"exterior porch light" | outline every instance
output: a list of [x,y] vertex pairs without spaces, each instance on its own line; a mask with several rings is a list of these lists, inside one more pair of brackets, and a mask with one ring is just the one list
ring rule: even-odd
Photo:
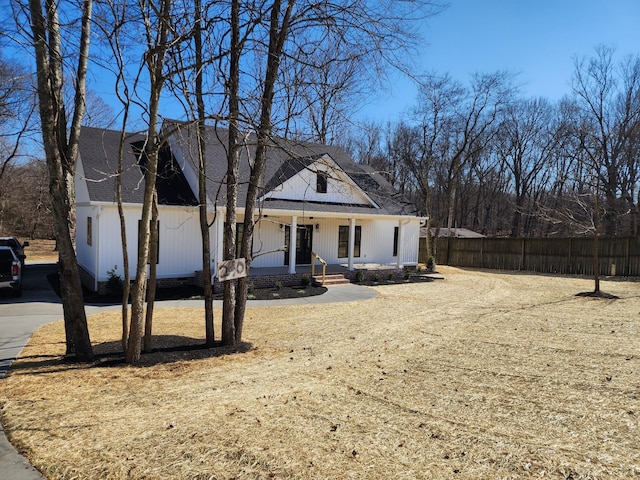
[[320,225],[321,224],[317,223],[315,225],[315,230],[318,231],[319,231],[320,227]]

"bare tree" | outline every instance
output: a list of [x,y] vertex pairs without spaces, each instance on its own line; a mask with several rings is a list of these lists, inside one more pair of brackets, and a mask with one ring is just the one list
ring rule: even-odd
[[51,203],[48,188],[48,176],[46,164],[43,160],[33,160],[26,163],[9,164],[5,171],[5,175],[0,178],[0,232],[10,233],[18,237],[54,239]]
[[614,49],[601,46],[596,49],[595,56],[587,59],[576,60],[573,82],[573,102],[578,114],[576,123],[572,131],[578,142],[578,147],[585,155],[588,170],[599,178],[596,184],[601,186],[606,208],[603,219],[605,235],[613,235],[619,233],[622,215],[635,208],[633,194],[637,177],[637,154],[638,135],[640,128],[640,56],[630,57],[616,65],[614,61]]
[[13,61],[9,61],[0,56],[0,180],[9,165],[24,156],[24,144],[31,140],[36,128],[34,123],[37,106],[36,97],[33,92],[33,78],[25,68]]
[[[267,151],[270,146],[271,140],[274,91],[280,68],[280,62],[289,31],[292,14],[295,1],[291,0],[284,2],[277,0],[272,3],[270,17],[268,51],[262,96],[260,119],[257,132],[257,147],[251,172],[245,205],[243,233],[241,241],[241,257],[245,258],[250,266],[252,255],[251,247],[255,222],[254,217],[258,195],[261,189],[262,179],[267,159]],[[245,276],[239,280],[237,297],[234,315],[235,343],[240,343],[242,336],[243,325],[247,294],[248,280]]]
[[510,174],[515,205],[511,223],[511,235],[515,237],[531,233],[529,226],[524,224],[523,219],[528,223],[533,217],[533,210],[543,192],[547,189],[551,171],[551,163],[562,139],[558,116],[553,106],[543,99],[513,101],[505,110],[504,119],[500,124],[496,140],[496,148],[501,164]]
[[204,294],[206,346],[214,346],[215,338],[213,304],[213,290],[211,282],[212,275],[211,266],[210,238],[207,203],[206,184],[207,175],[205,157],[206,140],[205,135],[205,127],[206,115],[203,84],[204,68],[203,38],[205,33],[203,21],[201,0],[194,0],[194,21],[195,27],[194,31],[195,67],[195,90],[197,119],[198,151],[198,182],[199,218],[202,243],[203,286]]
[[126,149],[128,121],[132,103],[132,97],[128,79],[125,73],[127,62],[123,54],[122,38],[125,34],[124,28],[127,24],[128,7],[126,3],[107,2],[101,4],[96,15],[96,23],[102,34],[102,38],[108,45],[109,55],[102,63],[104,68],[115,76],[114,91],[122,107],[120,136],[119,140],[115,188],[115,193],[120,226],[120,236],[123,259],[123,285],[121,314],[122,318],[122,329],[121,342],[123,351],[126,351],[129,332],[129,300],[131,285],[126,224],[122,196],[122,177],[124,169],[123,161]]
[[[460,182],[466,169],[473,168],[473,162],[481,157],[480,152],[487,148],[496,132],[496,126],[502,112],[510,98],[511,92],[508,75],[501,72],[490,74],[477,74],[471,77],[471,86],[467,88],[447,75],[441,76],[432,74],[425,77],[420,86],[418,104],[415,111],[421,133],[421,152],[409,166],[412,176],[421,195],[429,219],[439,227],[444,218],[449,231],[453,226]],[[433,187],[441,203],[435,204],[429,200]]]
[[[70,227],[73,223],[72,215],[75,198],[73,182],[80,130],[85,110],[85,87],[89,53],[92,0],[84,0],[80,11],[81,17],[77,23],[66,23],[65,28],[79,27],[79,32],[67,31],[63,32],[59,17],[63,4],[54,1],[29,0],[28,11],[31,36],[30,40],[34,48],[37,74],[37,86],[42,135],[49,176],[49,190],[51,195],[56,236],[59,253],[60,276],[67,344],[67,355],[73,355],[78,361],[90,361],[93,355],[86,319],[79,273]],[[72,51],[76,44],[75,90],[70,124],[67,124],[67,110],[63,93],[65,52]]]
[[[225,261],[236,259],[236,225],[237,219],[236,210],[238,194],[238,182],[239,160],[241,147],[240,120],[240,63],[243,46],[241,39],[240,22],[241,9],[240,0],[232,0],[230,20],[231,36],[230,34],[229,72],[227,85],[229,110],[229,132],[227,156],[227,172],[225,180],[227,185],[226,218],[224,229],[224,236],[223,257]],[[235,319],[236,297],[235,283],[227,280],[224,284],[223,310],[222,317],[222,344],[227,345],[234,345],[236,341]]]
[[284,126],[276,129],[286,137],[293,137],[325,144],[334,144],[342,132],[352,124],[351,118],[365,101],[370,90],[371,82],[375,82],[365,59],[353,51],[352,46],[340,41],[336,38],[331,38],[308,53],[302,48],[295,57],[286,56],[282,58],[282,77],[289,87],[282,90],[286,99],[285,104],[288,109],[283,120]]
[[132,286],[131,297],[131,319],[125,359],[129,363],[138,362],[141,353],[143,333],[144,306],[145,298],[148,288],[155,289],[154,277],[152,277],[152,285],[147,286],[147,265],[150,260],[150,250],[157,240],[152,233],[157,235],[157,229],[151,227],[156,196],[156,183],[159,151],[162,144],[158,134],[158,121],[161,95],[166,79],[164,70],[166,62],[166,56],[172,45],[171,12],[172,0],[159,0],[157,5],[152,1],[141,4],[141,13],[144,20],[146,45],[145,60],[149,81],[149,94],[147,118],[148,126],[144,149],[141,153],[144,157],[144,193],[138,240],[138,251],[135,281]]

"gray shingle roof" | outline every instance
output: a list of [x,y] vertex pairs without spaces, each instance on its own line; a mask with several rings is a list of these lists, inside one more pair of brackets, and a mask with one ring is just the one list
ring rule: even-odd
[[[325,154],[329,155],[336,163],[380,208],[353,205],[272,199],[265,201],[264,207],[269,209],[302,210],[310,212],[359,213],[387,215],[417,215],[415,207],[398,195],[384,177],[368,166],[355,164],[340,147],[274,138],[268,152],[268,158],[262,183],[268,191],[290,178]],[[111,202],[115,200],[115,173],[117,166],[118,145],[120,132],[84,127],[81,134],[80,151],[91,200]],[[227,167],[226,154],[228,131],[220,128],[206,127],[206,141],[207,195],[218,205],[225,205],[226,188],[224,181]],[[123,201],[134,203],[141,203],[144,189],[143,178],[132,144],[145,140],[142,135],[134,134],[127,137],[124,162],[123,183]],[[197,164],[195,128],[177,123],[164,123],[164,132],[172,128],[173,142],[177,142],[186,160]],[[238,206],[243,209],[250,173],[250,162],[253,158],[256,145],[255,136],[249,135],[242,150],[239,168],[239,185]]]
[[[80,156],[83,165],[89,196],[92,201],[116,202],[115,190],[118,161],[118,152],[121,132],[88,127],[82,127],[80,139]],[[137,134],[127,135],[124,151],[122,185],[123,202],[128,203],[141,203],[143,199],[144,184],[142,173],[137,163],[137,158],[134,151],[133,145],[138,142],[144,142],[145,136]]]

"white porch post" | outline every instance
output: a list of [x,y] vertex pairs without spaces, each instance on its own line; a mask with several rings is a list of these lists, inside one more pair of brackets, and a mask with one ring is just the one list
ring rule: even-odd
[[225,218],[221,215],[218,215],[215,224],[215,236],[214,234],[215,242],[215,248],[214,259],[216,264],[215,268],[217,269],[217,265],[223,260],[224,227],[224,221],[221,219]]
[[398,225],[398,235],[397,268],[399,269],[403,267],[403,256],[404,244],[403,240],[404,232],[404,225],[402,221],[403,220],[399,220]]
[[297,232],[297,217],[292,215],[291,220],[290,230],[289,247],[289,274],[296,274],[296,254],[297,246],[296,242]]
[[348,270],[353,272],[354,268],[354,257],[355,235],[355,222],[356,222],[355,218],[349,218],[349,231],[348,254]]

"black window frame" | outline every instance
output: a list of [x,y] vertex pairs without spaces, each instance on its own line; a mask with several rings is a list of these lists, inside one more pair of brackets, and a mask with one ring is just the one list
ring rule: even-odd
[[316,192],[326,194],[328,189],[328,176],[327,172],[321,171],[317,171],[316,180]]
[[394,257],[398,256],[399,238],[399,227],[395,225],[394,229],[393,244],[393,255]]
[[[349,225],[340,225],[338,235],[338,258],[348,258],[349,236]],[[359,258],[361,255],[361,250],[362,228],[360,225],[356,225],[355,228],[354,251],[354,258]],[[342,252],[345,255],[341,255]]]

